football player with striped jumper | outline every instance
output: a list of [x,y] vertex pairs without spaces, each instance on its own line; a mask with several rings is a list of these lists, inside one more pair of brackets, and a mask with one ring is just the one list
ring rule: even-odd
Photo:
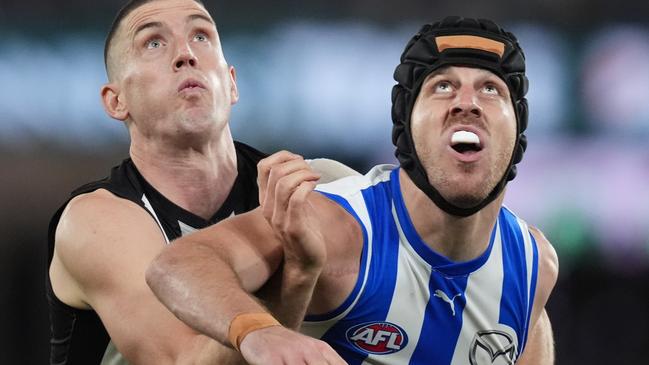
[[314,286],[301,332],[328,342],[348,364],[435,364],[440,365],[553,364],[552,330],[544,307],[557,278],[558,265],[555,251],[545,237],[503,205],[506,184],[513,179],[526,147],[527,112],[525,58],[515,36],[490,21],[450,17],[422,27],[406,46],[394,75],[396,82],[392,94],[393,140],[400,166],[380,165],[363,176],[353,176],[315,187],[315,174],[302,168],[291,154],[277,154],[261,162],[259,183],[268,191],[261,208],[180,239],[186,243],[167,248],[147,271],[147,280],[158,296],[179,318],[211,337],[238,349],[251,364],[314,364],[335,363],[316,357],[304,359],[302,336],[279,325],[266,310],[250,296],[284,265],[303,267],[290,275]]

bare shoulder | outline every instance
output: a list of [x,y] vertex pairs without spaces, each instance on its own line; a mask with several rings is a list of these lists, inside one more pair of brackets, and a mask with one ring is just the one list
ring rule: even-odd
[[196,338],[195,333],[176,318],[158,301],[145,282],[145,272],[149,265],[165,246],[164,236],[155,219],[144,209],[134,202],[120,198],[105,190],[99,190],[74,198],[67,206],[57,227],[55,253],[50,270],[50,277],[54,291],[61,301],[76,308],[87,309],[92,308],[98,315],[116,347],[129,363],[171,364],[184,351],[191,349]]
[[538,228],[530,226],[530,231],[534,237],[539,253],[539,276],[537,290],[537,299],[538,307],[543,308],[551,294],[557,281],[559,274],[559,259],[556,251],[550,242]]
[[327,241],[341,242],[345,247],[349,247],[348,243],[357,242],[362,243],[362,230],[360,224],[353,215],[339,204],[322,194],[318,193],[312,195],[311,201],[318,214],[318,221],[323,231],[327,232]]
[[120,267],[140,264],[151,259],[161,248],[164,239],[161,231],[151,216],[143,209],[131,201],[120,198],[105,190],[101,189],[86,194],[80,195],[70,201],[61,216],[56,232],[55,260],[52,265],[61,264],[70,276],[76,280],[80,287],[100,286],[105,284],[111,277],[110,273],[118,271]]
[[120,198],[105,190],[101,189],[86,194],[80,195],[70,201],[61,216],[56,232],[56,245],[62,252],[73,250],[75,252],[102,249],[106,242],[118,243],[124,240],[123,238],[134,232],[139,232],[161,238],[162,234],[159,228],[151,216],[143,209],[133,202]]
[[541,231],[537,227],[529,226],[530,230],[536,242],[539,254],[539,273],[541,277],[541,285],[548,286],[547,290],[551,291],[557,279],[559,270],[559,263],[557,253],[553,246]]

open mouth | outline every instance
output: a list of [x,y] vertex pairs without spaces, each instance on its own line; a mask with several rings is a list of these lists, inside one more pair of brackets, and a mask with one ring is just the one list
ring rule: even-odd
[[482,150],[482,146],[479,139],[478,135],[472,132],[460,130],[453,133],[451,140],[451,147],[457,152],[463,154],[468,154],[474,152],[478,152]]

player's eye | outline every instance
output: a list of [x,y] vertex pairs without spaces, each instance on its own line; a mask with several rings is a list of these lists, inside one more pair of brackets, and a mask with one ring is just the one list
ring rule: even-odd
[[439,81],[441,82],[436,83],[434,87],[434,91],[436,92],[443,93],[447,93],[451,92],[453,88],[451,83],[447,81]]
[[148,40],[145,45],[147,49],[156,49],[162,47],[162,41],[159,39],[150,39],[152,40]]
[[497,95],[501,92],[499,90],[495,85],[491,84],[486,84],[483,88],[483,92],[485,92],[487,94],[493,95]]
[[204,42],[208,40],[208,37],[205,33],[201,32],[194,35],[193,39],[196,41],[200,42]]

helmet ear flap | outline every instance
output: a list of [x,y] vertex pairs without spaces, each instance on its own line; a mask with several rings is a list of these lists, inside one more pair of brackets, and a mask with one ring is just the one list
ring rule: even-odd
[[509,171],[507,178],[507,182],[513,180],[516,176],[517,172],[517,168],[516,164],[520,162],[527,147],[527,140],[526,135],[520,133],[517,145],[516,144],[512,159],[512,164]]
[[512,180],[516,177],[517,173],[517,167],[514,165],[512,165],[510,169],[507,177],[507,181],[511,181]]
[[[518,117],[518,131],[519,135],[518,138],[518,142],[513,153],[512,162],[514,165],[522,161],[523,155],[527,147],[527,139],[524,133],[527,127],[528,117],[528,106],[526,98],[521,98],[516,104],[517,111]],[[513,169],[515,177],[515,169]]]
[[[517,174],[517,169],[516,164],[522,161],[524,153],[527,147],[527,137],[523,132],[526,130],[528,122],[528,104],[526,98],[521,98],[516,104],[516,110],[518,118],[518,131],[519,135],[517,144],[514,148],[512,159],[512,165],[509,170],[507,181],[513,180]],[[526,83],[528,79],[523,80]]]
[[400,84],[407,88],[412,88],[413,78],[413,72],[414,65],[407,63],[403,63],[398,65],[393,75],[394,79]]
[[393,87],[392,94],[392,118],[393,122],[392,139],[393,144],[397,147],[395,151],[395,155],[398,159],[402,167],[408,169],[414,167],[414,162],[411,153],[412,153],[408,139],[408,134],[406,130],[408,127],[402,116],[406,115],[406,99],[408,98],[409,92],[401,85],[398,84]]
[[512,75],[507,78],[508,85],[510,86],[510,90],[513,99],[522,99],[526,94],[528,90],[529,82],[526,76],[522,74],[518,73]]
[[407,134],[405,131],[406,126],[403,124],[394,125],[392,138],[395,145],[397,147],[395,151],[395,156],[399,160],[400,164],[403,168],[408,169],[414,168],[415,162],[412,157],[412,152],[409,143]]
[[513,164],[516,164],[520,162],[527,147],[527,140],[525,134],[520,134],[518,144],[516,145],[514,153],[512,158]]
[[528,109],[529,111],[528,103],[526,98],[521,98],[516,104],[516,111],[518,116],[519,128],[519,133],[521,134],[527,129],[528,123]]
[[[406,107],[405,102],[407,91],[400,85],[398,84],[393,87],[392,94],[392,117],[393,123],[392,140],[393,144],[399,148],[407,147],[400,140],[404,134],[406,126],[402,116],[405,115],[405,109]],[[405,151],[409,151],[408,147]]]
[[392,136],[393,142],[398,148],[402,152],[407,154],[411,153],[408,143],[406,134],[405,130],[406,126],[400,123],[400,124],[394,126]]

